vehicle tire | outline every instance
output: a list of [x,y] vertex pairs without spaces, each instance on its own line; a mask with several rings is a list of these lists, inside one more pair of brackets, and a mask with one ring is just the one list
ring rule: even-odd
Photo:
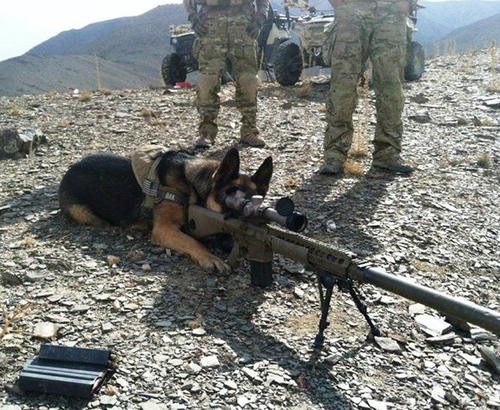
[[420,79],[424,71],[425,67],[425,55],[424,50],[421,44],[412,40],[410,47],[407,64],[405,68],[404,76],[406,81],[416,81]]
[[180,55],[176,53],[168,54],[163,60],[161,70],[162,77],[166,86],[170,86],[174,85],[178,82],[185,82],[187,75],[187,69]]
[[273,63],[275,77],[279,84],[286,86],[295,84],[300,77],[303,68],[303,64],[299,46],[290,40],[288,40],[280,44],[276,52],[275,59]]

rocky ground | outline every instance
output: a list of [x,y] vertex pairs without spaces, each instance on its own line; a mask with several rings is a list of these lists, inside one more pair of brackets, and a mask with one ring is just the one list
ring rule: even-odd
[[[189,147],[195,136],[197,117],[193,108],[194,91],[173,89],[84,94],[51,94],[0,99],[0,127],[40,129],[48,140],[31,158],[0,161],[0,270],[2,274],[0,301],[6,310],[0,322],[0,410],[73,408],[126,409],[361,409],[500,408],[500,374],[481,357],[481,349],[490,348],[498,357],[500,345],[491,333],[446,324],[438,313],[368,285],[361,287],[372,317],[389,339],[376,344],[366,341],[368,327],[347,295],[335,292],[325,350],[314,356],[311,349],[317,327],[319,307],[314,274],[276,256],[274,285],[266,291],[250,287],[246,267],[226,278],[205,274],[187,258],[151,245],[147,234],[119,229],[95,229],[75,225],[63,218],[58,208],[57,185],[69,164],[94,151],[111,151],[126,155],[142,143],[160,143],[172,147]],[[288,194],[311,220],[306,235],[353,250],[376,265],[452,295],[500,311],[500,190],[500,109],[490,98],[499,97],[492,80],[487,52],[464,56],[440,58],[429,63],[422,81],[405,85],[406,98],[404,154],[418,169],[411,177],[392,177],[370,168],[370,155],[359,141],[345,174],[336,178],[320,176],[327,81],[321,78],[307,79],[309,84],[286,88],[272,84],[264,86],[259,95],[259,125],[268,144],[267,149],[240,149],[244,169],[255,170],[265,157],[272,154],[276,168],[269,196],[272,200]],[[45,340],[71,346],[112,348],[118,361],[118,372],[90,401],[21,393],[15,384],[25,360],[36,354]],[[238,117],[232,98],[232,86],[223,89],[220,138],[208,154],[219,157],[238,140]],[[360,106],[357,119],[358,134],[373,134],[373,111]],[[427,314],[436,318],[438,323],[429,325]],[[14,319],[6,326],[5,315]]]

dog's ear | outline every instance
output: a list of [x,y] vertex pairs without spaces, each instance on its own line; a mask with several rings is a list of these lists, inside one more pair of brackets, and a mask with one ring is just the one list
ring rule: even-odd
[[239,177],[240,159],[238,150],[235,148],[231,148],[226,154],[214,175],[214,180],[215,186],[220,187],[228,184]]
[[273,164],[272,157],[267,157],[259,168],[251,178],[252,182],[253,182],[257,185],[257,189],[260,195],[266,195],[269,185],[272,175],[273,171]]

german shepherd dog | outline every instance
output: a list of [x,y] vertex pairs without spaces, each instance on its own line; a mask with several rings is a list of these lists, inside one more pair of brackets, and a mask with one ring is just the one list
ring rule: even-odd
[[[71,166],[62,179],[59,189],[59,203],[63,213],[80,224],[99,226],[110,225],[135,227],[151,225],[142,217],[141,206],[145,197],[135,177],[130,158],[106,153],[98,153],[86,157]],[[228,211],[223,202],[226,192],[235,187],[246,193],[247,197],[266,194],[273,171],[272,157],[267,157],[257,171],[251,177],[239,173],[240,163],[238,151],[232,147],[221,161],[199,158],[177,151],[169,151],[163,154],[156,170],[158,179],[161,185],[172,188],[189,197],[189,203],[203,206],[217,212]],[[182,232],[183,225],[185,221],[183,204],[163,199],[153,207],[152,242],[156,245],[171,249],[189,256],[206,271],[226,273],[230,270],[229,266],[211,253],[198,241]]]

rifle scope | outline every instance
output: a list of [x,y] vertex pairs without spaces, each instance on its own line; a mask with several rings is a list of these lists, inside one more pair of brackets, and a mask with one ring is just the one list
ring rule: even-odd
[[237,212],[247,218],[256,217],[261,217],[285,227],[294,232],[303,232],[307,226],[307,217],[294,211],[294,203],[290,198],[286,197],[281,198],[276,204],[276,208],[272,208],[267,202],[264,202],[263,196],[255,195],[250,199],[245,199],[245,195],[242,191],[236,190],[227,195],[225,199],[225,203],[227,207]]

